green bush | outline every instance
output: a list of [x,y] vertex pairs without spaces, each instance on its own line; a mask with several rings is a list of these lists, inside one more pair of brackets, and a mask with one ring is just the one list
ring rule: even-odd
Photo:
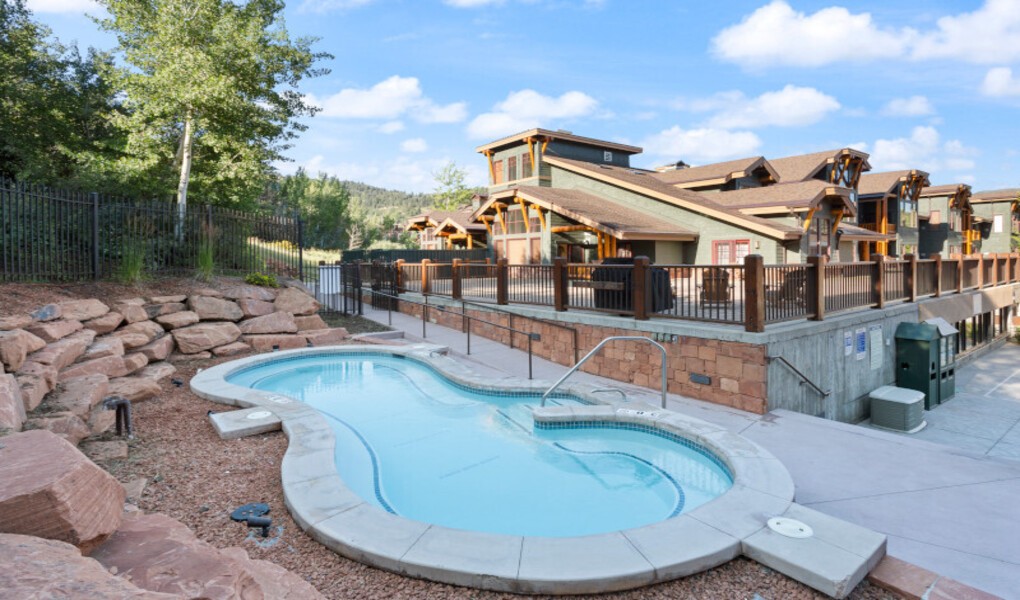
[[202,281],[209,282],[215,273],[215,230],[212,226],[203,225],[202,230],[202,235],[199,243],[197,259],[196,277]]
[[137,240],[129,240],[123,246],[121,252],[121,259],[117,266],[115,273],[115,278],[122,283],[132,285],[139,283],[145,278],[145,273],[146,253],[145,242]]
[[280,287],[275,275],[256,272],[248,275],[245,278],[245,282],[249,284],[264,287],[276,288]]

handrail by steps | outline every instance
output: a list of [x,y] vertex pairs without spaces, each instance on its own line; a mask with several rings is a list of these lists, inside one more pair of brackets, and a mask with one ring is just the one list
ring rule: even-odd
[[604,339],[578,362],[543,394],[540,405],[544,407],[546,402],[547,397],[586,362],[601,350],[601,348],[611,341],[621,340],[636,341],[644,341],[652,344],[660,350],[662,355],[661,366],[661,405],[664,410],[666,408],[667,388],[667,353],[664,347],[650,338],[639,336],[611,336]]
[[766,358],[769,362],[776,360],[778,360],[786,365],[802,380],[799,384],[807,383],[813,388],[824,398],[829,396],[833,392],[823,390],[798,369],[783,356],[771,356],[767,355]]

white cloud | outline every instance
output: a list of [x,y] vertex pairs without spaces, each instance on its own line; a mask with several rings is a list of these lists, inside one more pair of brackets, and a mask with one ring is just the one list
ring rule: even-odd
[[863,62],[881,59],[904,59],[921,60],[944,59],[983,64],[1012,62],[1020,59],[1020,3],[1015,0],[987,0],[976,11],[945,16],[937,20],[934,28],[920,31],[909,27],[882,27],[868,12],[854,13],[842,6],[827,7],[810,14],[794,10],[786,0],[774,0],[744,18],[740,23],[723,29],[712,40],[712,52],[723,60],[751,67],[790,66],[815,67],[838,62]]
[[869,159],[875,171],[907,169],[922,169],[932,174],[934,179],[943,179],[941,171],[953,171],[957,172],[969,170],[975,167],[974,157],[978,154],[977,149],[966,146],[959,140],[942,141],[941,136],[935,128],[930,126],[918,126],[913,129],[909,137],[876,140]]
[[761,145],[761,140],[754,133],[747,131],[730,131],[708,128],[686,130],[675,126],[647,138],[641,145],[649,155],[668,158],[670,160],[684,160],[688,162],[711,162],[725,159],[751,155],[755,153]]
[[740,23],[724,29],[712,39],[712,52],[723,60],[744,65],[763,67],[782,65],[813,67],[844,60],[858,61],[902,55],[913,32],[909,30],[897,31],[877,27],[869,13],[852,14],[846,8],[835,6],[822,9],[810,15],[796,11],[784,0],[775,0],[755,10]]
[[598,102],[590,96],[578,91],[567,92],[558,97],[546,96],[530,89],[515,92],[511,92],[505,100],[495,105],[492,112],[480,114],[468,124],[468,135],[475,139],[487,139],[496,138],[538,126],[551,127],[549,121],[573,119],[592,115],[598,107]]
[[349,88],[320,100],[310,96],[310,101],[323,109],[320,116],[327,117],[362,119],[394,119],[406,115],[422,123],[449,123],[463,121],[467,116],[466,103],[458,102],[447,105],[438,105],[424,95],[418,78],[394,75],[367,89]]
[[748,99],[740,92],[731,92],[716,96],[716,108],[720,111],[708,120],[707,127],[730,129],[770,126],[790,127],[810,125],[821,121],[825,116],[841,107],[840,103],[833,97],[823,93],[814,88],[788,85],[781,90],[764,93],[757,97]]
[[1012,69],[1007,67],[999,67],[991,69],[987,72],[982,84],[981,90],[984,95],[997,97],[1008,96],[1020,96],[1020,79],[1014,78]]
[[906,98],[896,98],[888,102],[882,109],[882,114],[889,116],[924,116],[934,114],[935,110],[932,104],[925,96],[920,95],[917,95]]
[[1020,37],[1020,3],[1015,0],[987,0],[984,5],[972,12],[938,18],[936,30],[924,33],[918,40],[910,55],[917,59],[931,59],[946,58],[981,64],[1010,62],[1020,59],[1020,46],[1017,42]]
[[421,138],[411,138],[403,141],[400,146],[402,151],[408,153],[420,153],[428,150],[428,145],[425,139]]
[[34,13],[84,13],[87,11],[95,11],[100,9],[98,3],[93,0],[29,0],[26,7]]
[[378,129],[381,133],[388,134],[392,134],[404,130],[405,126],[403,122],[398,120],[393,121],[389,121],[380,125]]
[[299,7],[299,12],[307,12],[322,13],[334,11],[341,11],[356,8],[367,5],[376,0],[305,0]]

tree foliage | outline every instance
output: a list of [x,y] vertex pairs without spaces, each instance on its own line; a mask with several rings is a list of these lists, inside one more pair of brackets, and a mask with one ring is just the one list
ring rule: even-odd
[[116,167],[124,174],[143,177],[156,192],[178,188],[178,201],[185,204],[190,187],[205,202],[241,206],[259,195],[272,171],[271,162],[281,160],[290,140],[304,127],[295,119],[316,112],[295,88],[302,79],[327,73],[315,67],[316,61],[329,55],[311,51],[312,38],[290,39],[282,20],[283,3],[279,0],[250,0],[242,4],[223,0],[100,0],[110,17],[99,22],[103,28],[116,34],[124,67],[116,70],[118,87],[125,93],[125,111],[117,123],[126,133],[125,156]]
[[465,186],[466,172],[458,168],[455,162],[449,161],[440,169],[433,174],[437,186],[433,194],[434,201],[433,206],[438,209],[445,210],[453,210],[469,204],[476,190]]

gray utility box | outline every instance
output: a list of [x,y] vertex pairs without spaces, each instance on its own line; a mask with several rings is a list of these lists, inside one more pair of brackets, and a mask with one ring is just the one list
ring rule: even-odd
[[891,386],[883,386],[871,392],[870,396],[871,404],[871,424],[878,427],[911,433],[921,430],[926,424],[923,418],[925,395],[922,391]]

